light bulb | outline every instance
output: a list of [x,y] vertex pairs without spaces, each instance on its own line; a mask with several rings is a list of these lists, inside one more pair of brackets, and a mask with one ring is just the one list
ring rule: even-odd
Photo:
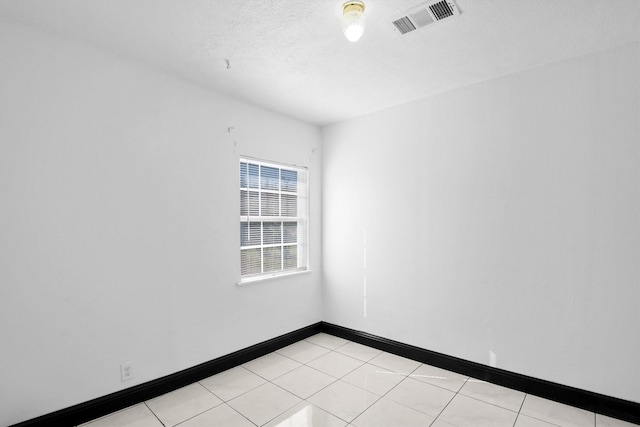
[[360,1],[349,1],[343,4],[343,14],[342,21],[343,31],[347,39],[352,42],[358,41],[364,32],[365,24],[364,10],[365,8],[364,3]]

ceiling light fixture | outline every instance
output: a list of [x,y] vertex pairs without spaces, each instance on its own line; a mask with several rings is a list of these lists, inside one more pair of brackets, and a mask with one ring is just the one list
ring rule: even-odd
[[364,2],[360,1],[348,1],[343,4],[342,11],[342,23],[343,31],[347,39],[352,42],[358,41],[364,32],[365,22],[364,12],[365,8]]

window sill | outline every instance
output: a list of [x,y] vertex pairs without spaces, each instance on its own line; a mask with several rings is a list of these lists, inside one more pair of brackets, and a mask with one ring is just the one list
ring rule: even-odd
[[308,269],[306,270],[297,271],[285,273],[280,273],[268,275],[254,277],[243,279],[235,284],[238,286],[243,286],[260,282],[267,281],[274,279],[299,275],[311,273],[311,270]]

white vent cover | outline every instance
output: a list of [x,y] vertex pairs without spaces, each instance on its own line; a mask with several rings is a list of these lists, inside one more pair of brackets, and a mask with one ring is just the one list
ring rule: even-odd
[[402,16],[392,22],[394,26],[402,35],[412,31],[458,15],[460,14],[453,0],[436,0],[423,4],[412,9]]

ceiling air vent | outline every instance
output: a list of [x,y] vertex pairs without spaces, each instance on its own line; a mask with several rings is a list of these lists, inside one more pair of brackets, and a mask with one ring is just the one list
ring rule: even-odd
[[402,34],[404,34],[440,21],[459,15],[459,12],[453,0],[440,0],[438,1],[431,1],[416,7],[412,9],[402,16],[392,22],[395,28]]

